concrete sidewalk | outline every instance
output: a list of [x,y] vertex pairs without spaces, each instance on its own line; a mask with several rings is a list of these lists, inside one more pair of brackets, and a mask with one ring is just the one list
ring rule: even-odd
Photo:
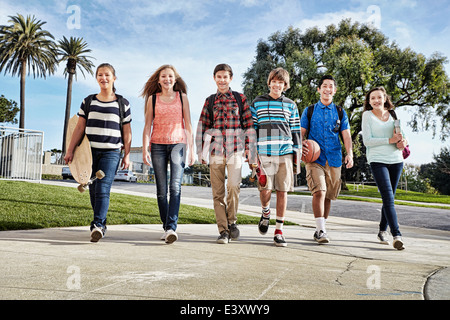
[[[340,299],[408,299],[412,300],[431,299],[450,299],[450,232],[408,227],[402,227],[406,250],[398,251],[389,246],[379,244],[376,238],[377,223],[343,218],[330,218],[326,228],[332,241],[327,245],[319,245],[312,240],[314,225],[311,215],[298,212],[288,212],[286,218],[299,226],[284,226],[284,233],[289,246],[281,249],[273,245],[273,225],[266,236],[259,235],[256,225],[240,225],[241,238],[226,245],[220,245],[215,242],[218,234],[216,225],[178,225],[179,240],[169,246],[159,239],[162,233],[161,225],[110,225],[105,238],[97,243],[89,243],[89,227],[80,227],[0,232],[0,299],[182,299],[203,300]],[[212,201],[182,198],[182,203],[212,208]],[[241,206],[239,212],[259,216],[260,207]]]

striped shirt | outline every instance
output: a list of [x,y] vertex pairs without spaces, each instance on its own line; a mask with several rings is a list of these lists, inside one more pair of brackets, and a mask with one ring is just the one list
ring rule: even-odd
[[[85,112],[85,101],[84,99],[77,115],[86,119],[86,127],[85,131],[92,148],[105,149],[118,149],[122,147],[123,143],[121,135],[120,126],[119,105],[117,100],[109,102],[99,101],[95,95],[92,100],[87,118]],[[125,99],[123,99],[125,108],[125,117],[122,124],[126,124],[131,122],[131,111],[129,102]]]
[[295,149],[301,150],[300,118],[296,104],[291,100],[283,96],[278,99],[273,99],[269,94],[258,96],[253,102],[251,109],[254,126],[257,132],[257,148],[259,154],[275,156],[279,156],[293,153]]

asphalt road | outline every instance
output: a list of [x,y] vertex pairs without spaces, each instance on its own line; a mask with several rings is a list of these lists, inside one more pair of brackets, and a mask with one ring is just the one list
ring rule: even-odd
[[[417,227],[450,231],[450,210],[426,208],[401,205],[396,205],[397,214],[400,227],[403,225]],[[381,213],[381,204],[358,201],[338,200],[332,202],[330,217],[336,216],[371,221],[379,221]],[[312,197],[308,195],[288,195],[288,210],[299,211],[312,214],[311,201]],[[140,192],[156,194],[156,186],[152,184],[131,183],[115,181],[112,187],[135,192]],[[206,187],[186,186],[182,186],[182,197],[212,199],[212,195],[211,188]],[[255,188],[241,188],[240,203],[245,205],[260,206],[259,197],[259,191]],[[272,200],[271,207],[275,208],[276,200],[275,195],[272,195]]]

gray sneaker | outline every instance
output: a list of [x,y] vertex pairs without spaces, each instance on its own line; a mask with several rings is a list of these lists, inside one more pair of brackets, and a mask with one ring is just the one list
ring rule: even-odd
[[320,244],[322,244],[329,243],[329,239],[326,233],[325,233],[321,230],[318,232],[316,231],[313,236],[314,240]]
[[381,244],[389,245],[388,236],[388,232],[386,231],[380,231],[377,236],[377,237]]
[[222,231],[222,232],[218,238],[217,241],[217,243],[222,244],[227,244],[229,241],[229,235],[227,231]]
[[230,236],[231,240],[237,240],[239,237],[240,236],[240,232],[237,226],[237,224],[231,224],[229,227],[230,232]]

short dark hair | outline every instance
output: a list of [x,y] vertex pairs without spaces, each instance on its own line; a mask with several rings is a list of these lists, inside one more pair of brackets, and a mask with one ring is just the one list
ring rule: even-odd
[[336,81],[332,75],[324,75],[319,81],[319,83],[318,87],[320,88],[325,80],[330,80],[334,81],[335,87],[337,87]]
[[219,64],[215,67],[213,75],[215,76],[217,72],[222,71],[228,71],[230,75],[230,78],[233,77],[233,72],[231,66],[227,65],[229,64],[221,63],[223,64]]

